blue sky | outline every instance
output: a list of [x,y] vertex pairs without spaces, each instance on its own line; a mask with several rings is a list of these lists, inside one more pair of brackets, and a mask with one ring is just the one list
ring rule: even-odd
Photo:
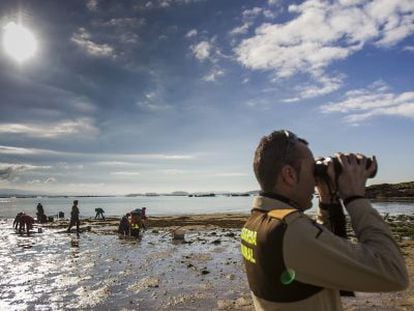
[[0,50],[0,187],[52,193],[91,194],[117,194],[179,191],[244,191],[258,189],[252,170],[253,151],[261,137],[276,129],[287,128],[308,140],[315,156],[332,154],[339,151],[376,154],[380,165],[378,176],[370,183],[409,181],[414,179],[414,145],[412,141],[414,130],[414,2],[410,0],[343,1],[284,1],[198,0],[104,1],[98,0],[48,1],[42,0],[20,1],[2,0],[0,4],[0,22],[2,38],[10,22],[20,23],[31,31],[37,43],[35,55],[23,62],[17,62],[7,54],[3,45]]

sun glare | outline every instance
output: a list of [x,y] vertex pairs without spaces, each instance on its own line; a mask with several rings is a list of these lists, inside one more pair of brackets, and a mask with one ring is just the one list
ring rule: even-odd
[[6,25],[4,29],[3,44],[4,48],[8,55],[20,63],[24,62],[33,56],[37,49],[37,43],[35,38],[33,34],[26,28],[18,24],[11,22]]

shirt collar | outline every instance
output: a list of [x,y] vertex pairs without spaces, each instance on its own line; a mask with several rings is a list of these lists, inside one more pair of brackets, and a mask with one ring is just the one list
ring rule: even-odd
[[263,196],[255,196],[253,200],[253,209],[258,209],[266,211],[269,211],[275,209],[290,209],[294,208],[297,209],[296,207],[285,202],[280,201],[280,200],[267,197]]

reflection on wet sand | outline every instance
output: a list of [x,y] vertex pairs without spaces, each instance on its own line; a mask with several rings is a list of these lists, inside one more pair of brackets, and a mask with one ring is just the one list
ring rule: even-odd
[[[104,222],[96,221],[84,221],[89,229],[80,234],[63,232],[68,224],[58,222],[42,226],[42,234],[35,230],[29,236],[16,234],[12,228],[12,220],[0,219],[0,302],[0,310],[187,310],[253,310],[239,250],[239,240],[240,228],[245,216],[241,215],[221,215],[207,221],[208,216],[178,218],[166,217],[152,220],[150,228],[142,233],[141,239],[118,236],[116,232],[119,219]],[[345,310],[408,310],[413,304],[406,300],[404,293],[394,294],[366,294],[356,299],[345,299]],[[413,245],[412,241],[402,240],[402,248],[408,260],[408,266],[412,268]]]
[[[100,310],[104,309],[125,310],[184,310],[209,310],[217,305],[217,299],[238,299],[241,293],[248,295],[243,275],[237,272],[242,270],[238,252],[238,244],[234,243],[238,234],[237,229],[217,229],[214,235],[211,230],[188,229],[183,231],[182,239],[174,239],[169,229],[149,230],[145,231],[140,239],[120,238],[115,234],[93,229],[83,233],[78,238],[74,233],[60,234],[58,228],[43,228],[43,233],[24,237],[14,234],[10,222],[1,222],[0,229],[2,238],[0,242],[1,251],[0,255],[1,271],[5,277],[0,282],[0,298],[5,310],[24,310],[40,306],[42,310],[77,309]],[[219,237],[226,249],[216,250],[217,245],[213,243]],[[233,232],[232,238],[224,236],[229,231]]]

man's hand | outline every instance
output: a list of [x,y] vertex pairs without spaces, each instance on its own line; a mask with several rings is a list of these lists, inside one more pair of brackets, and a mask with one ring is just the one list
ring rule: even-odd
[[354,196],[364,196],[365,192],[366,182],[368,178],[375,170],[377,166],[377,162],[374,156],[373,161],[370,166],[366,169],[367,158],[361,154],[344,154],[340,153],[336,155],[342,167],[342,172],[339,176],[337,180],[338,184],[338,188],[341,198],[345,199]]

